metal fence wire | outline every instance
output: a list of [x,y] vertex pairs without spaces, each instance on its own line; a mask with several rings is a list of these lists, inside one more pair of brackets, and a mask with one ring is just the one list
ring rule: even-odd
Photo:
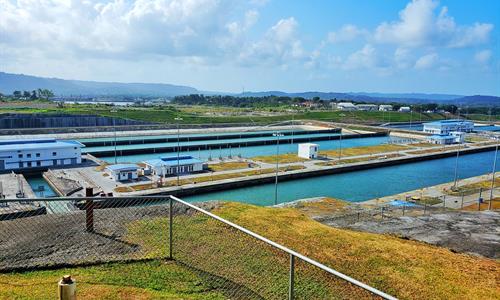
[[348,299],[357,298],[366,299],[375,298],[396,299],[389,295],[334,270],[209,212],[217,203],[201,203],[196,206],[171,196],[115,198],[109,197],[104,199],[62,198],[0,200],[0,273],[33,269],[95,264],[100,263],[150,260],[169,260],[188,268],[199,274],[210,287],[222,292],[227,299]]

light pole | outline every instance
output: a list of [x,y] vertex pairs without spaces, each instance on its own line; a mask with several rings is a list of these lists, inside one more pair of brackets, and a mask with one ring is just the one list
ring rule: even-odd
[[339,160],[341,160],[342,152],[342,129],[341,127],[339,138]]
[[496,163],[498,150],[498,145],[497,143],[495,150],[494,160],[493,164],[492,177],[491,187],[490,194],[490,198],[488,208],[488,210],[492,210],[493,192],[495,184],[495,183]]
[[455,189],[457,188],[458,172],[458,166],[459,154],[460,148],[458,145],[457,150],[457,152],[455,164],[454,180],[454,184],[453,189]]
[[173,119],[177,121],[177,168],[176,172],[177,178],[177,185],[179,188],[180,181],[179,177],[180,167],[180,121],[184,120],[183,119],[179,117],[175,117],[177,118]]
[[275,195],[274,204],[277,205],[278,203],[278,180],[279,162],[279,141],[283,134],[279,132],[276,132],[272,134],[274,135],[272,136],[277,137],[277,145],[276,160],[276,164],[275,183]]
[[[115,117],[113,117],[113,121],[114,137],[114,163],[117,164],[117,139],[116,130]],[[109,111],[112,113],[116,113],[118,111],[114,110]]]

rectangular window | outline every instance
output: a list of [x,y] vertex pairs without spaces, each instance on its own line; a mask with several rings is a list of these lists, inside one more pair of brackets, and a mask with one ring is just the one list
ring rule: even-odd
[[39,161],[37,161],[36,164],[37,166],[41,166],[41,162]]
[[23,158],[23,154],[18,154],[19,159],[20,158]]
[[36,153],[36,157],[40,157],[40,153]]
[[58,154],[56,152],[52,152],[52,156],[56,156]]
[[32,162],[28,162],[27,165],[28,167],[32,167]]
[[28,153],[27,156],[29,158],[31,158],[31,153]]
[[57,165],[57,160],[53,160],[53,165]]

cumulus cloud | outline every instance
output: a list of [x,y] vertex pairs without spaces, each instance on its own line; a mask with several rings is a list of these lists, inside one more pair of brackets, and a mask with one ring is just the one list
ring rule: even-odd
[[452,47],[464,47],[477,45],[487,42],[493,28],[493,24],[479,23],[475,23],[474,25],[464,26],[457,25],[453,18],[449,16],[447,7],[442,7],[437,15],[438,2],[431,0],[412,0],[399,14],[400,20],[388,23],[384,22],[377,27],[374,33],[374,38],[377,42],[386,43],[391,43],[410,47],[427,46],[425,45]]
[[258,12],[250,9],[237,21],[232,20],[234,2],[227,0],[145,0],[125,1],[121,0],[101,1],[14,1],[0,0],[0,44],[18,48],[27,47],[45,48],[49,51],[55,47],[80,55],[95,55],[104,56],[109,55],[135,58],[140,55],[195,56],[216,56],[232,50],[245,31],[254,25],[258,18]]
[[302,46],[302,42],[297,36],[297,30],[298,24],[294,17],[280,20],[266,32],[265,36],[262,39],[247,46],[245,50],[240,54],[239,59],[242,64],[275,64],[284,65],[291,61],[293,61],[305,59],[306,54]]
[[348,70],[366,68],[371,68],[377,65],[376,49],[372,45],[368,44],[361,49],[349,55],[343,65],[343,68]]
[[330,32],[328,35],[328,41],[332,43],[337,43],[348,42],[354,40],[359,37],[367,36],[368,35],[368,31],[364,29],[361,29],[356,26],[351,24],[348,24],[343,26],[337,31]]
[[430,53],[423,56],[418,59],[415,63],[415,69],[422,70],[426,69],[430,69],[436,66],[439,57],[438,54],[434,53]]

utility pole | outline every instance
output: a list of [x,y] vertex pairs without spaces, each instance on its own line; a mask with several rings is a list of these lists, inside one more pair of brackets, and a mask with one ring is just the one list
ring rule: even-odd
[[177,185],[179,188],[180,184],[180,180],[179,176],[180,168],[180,121],[184,120],[183,119],[179,117],[174,118],[177,122],[177,168],[176,172],[177,178]]
[[456,189],[457,187],[458,171],[458,167],[459,151],[459,146],[457,149],[457,152],[455,164],[454,180],[454,184],[453,189]]
[[[117,140],[116,125],[116,121],[115,117],[112,117],[113,119],[114,138],[114,163],[117,164]],[[118,111],[114,110],[109,111],[112,113],[116,113]]]
[[340,132],[339,139],[339,160],[341,159],[342,155],[342,127]]
[[498,149],[498,145],[497,143],[495,150],[494,160],[493,164],[492,177],[491,187],[490,194],[490,202],[489,200],[488,210],[490,210],[492,209],[493,193],[495,185],[495,178],[496,168],[496,164]]
[[273,132],[273,136],[277,137],[276,159],[276,164],[275,183],[275,191],[274,204],[277,205],[278,203],[278,181],[279,163],[279,141],[283,134],[279,132],[275,132],[274,134]]

